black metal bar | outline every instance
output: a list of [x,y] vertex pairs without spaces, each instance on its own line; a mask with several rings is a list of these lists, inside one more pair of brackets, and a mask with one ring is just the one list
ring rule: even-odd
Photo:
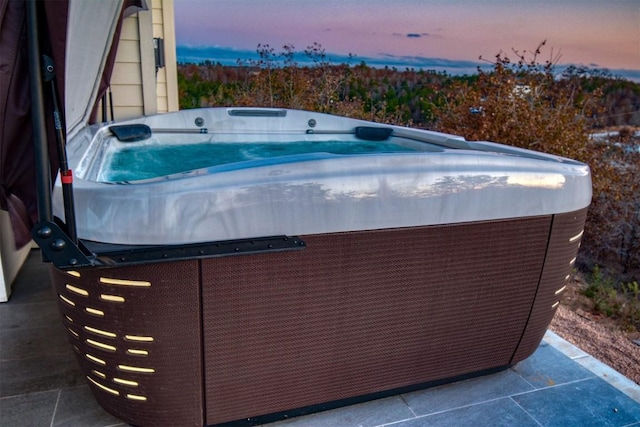
[[71,240],[63,228],[54,221],[52,210],[52,201],[51,168],[45,116],[45,106],[41,58],[38,17],[38,0],[27,0],[27,33],[29,48],[29,74],[31,97],[31,106],[34,146],[34,161],[36,172],[36,178],[38,213],[38,223],[33,227],[32,236],[42,250],[43,260],[53,262],[57,267],[86,266],[93,265],[93,261]]
[[60,177],[62,185],[65,219],[67,232],[71,241],[77,244],[77,237],[76,226],[73,191],[73,177],[72,170],[69,168],[66,151],[66,130],[64,127],[64,117],[59,107],[58,100],[58,93],[55,81],[55,69],[53,61],[50,57],[43,55],[44,73],[44,81],[50,83],[53,112],[59,164]]
[[105,123],[106,123],[108,119],[107,112],[107,95],[108,94],[104,93],[101,99],[102,111],[102,122]]
[[109,104],[110,118],[112,122],[115,120],[114,117],[114,111],[113,98],[112,93],[110,85],[108,89],[109,100]]
[[82,242],[84,246],[90,251],[96,255],[96,262],[103,265],[120,266],[184,260],[266,253],[301,250],[306,248],[306,243],[299,236],[274,236],[258,238],[176,245],[162,245],[158,246],[144,245],[121,245],[87,241]]
[[196,128],[192,129],[184,128],[174,128],[176,129],[168,128],[151,128],[152,133],[166,133],[189,134],[208,134],[208,128]]
[[42,84],[41,59],[39,43],[38,12],[38,0],[27,0],[27,32],[29,48],[29,64],[32,118],[36,175],[38,217],[40,221],[51,221],[53,217],[51,199],[51,176],[46,129],[44,102],[44,94]]
[[230,109],[227,113],[231,116],[246,117],[284,117],[287,115],[287,111],[283,109]]

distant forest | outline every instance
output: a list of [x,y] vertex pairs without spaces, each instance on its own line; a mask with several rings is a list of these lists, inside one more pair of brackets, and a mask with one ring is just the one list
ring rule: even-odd
[[[361,109],[358,115],[364,118],[428,128],[437,128],[437,110],[444,106],[448,94],[462,83],[472,85],[478,81],[478,74],[458,76],[426,70],[369,67],[363,63],[353,66],[331,64],[319,62],[316,67],[271,68],[271,88],[266,87],[265,77],[260,74],[268,72],[266,60],[234,66],[225,66],[208,61],[197,64],[186,63],[178,65],[180,109],[237,105],[298,108],[341,114],[349,113],[349,107]],[[629,126],[640,126],[640,84],[611,75],[607,70],[571,67],[562,74],[561,78],[570,80],[580,92],[577,97],[587,97],[597,95],[598,108],[592,119],[593,128]],[[313,82],[313,87],[306,87],[300,82]],[[289,80],[275,82],[276,78],[283,77]]]
[[[179,64],[178,71],[180,105],[182,109],[227,106],[278,107],[317,111],[384,123],[430,129],[463,136],[468,140],[491,141],[536,150],[582,161],[590,166],[592,172],[593,194],[578,264],[587,271],[598,271],[601,266],[618,282],[640,280],[640,138],[634,127],[640,126],[640,84],[613,76],[606,70],[571,67],[558,74],[554,62],[538,60],[543,43],[533,52],[513,51],[508,55],[501,53],[491,59],[492,68],[473,75],[456,76],[436,71],[371,67],[364,63],[355,65],[333,64],[326,60],[322,47],[316,43],[304,52],[314,65],[302,67],[295,63],[293,46],[284,46],[280,53],[266,45],[258,45],[259,60],[226,67],[209,61],[198,64]],[[617,132],[610,134],[603,131],[613,129]],[[605,134],[605,140],[593,134]]]

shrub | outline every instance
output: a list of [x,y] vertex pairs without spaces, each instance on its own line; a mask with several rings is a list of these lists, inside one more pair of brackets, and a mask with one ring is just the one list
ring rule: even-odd
[[597,264],[593,270],[589,278],[589,284],[583,291],[584,295],[591,299],[593,303],[593,310],[606,316],[617,319],[622,328],[630,332],[640,330],[640,286],[637,281],[622,283],[617,287],[612,278],[605,275]]
[[590,140],[590,134],[603,108],[599,102],[601,91],[597,88],[587,92],[581,89],[584,83],[580,75],[572,72],[558,77],[555,72],[555,58],[540,63],[538,59],[544,42],[532,53],[514,51],[515,62],[502,52],[496,55],[491,71],[478,70],[479,76],[476,82],[458,81],[453,84],[438,112],[437,130],[450,133],[459,134],[468,139],[492,141],[545,152],[575,159],[588,164],[592,170],[593,188],[593,200],[589,210],[580,259],[581,264],[588,267],[599,263],[628,278],[637,278],[640,273],[640,172],[640,154],[609,142],[599,143]]
[[592,122],[590,118],[597,109],[597,92],[587,97],[583,96],[574,82],[556,78],[554,61],[537,62],[543,43],[527,58],[527,52],[513,51],[517,59],[514,63],[505,53],[497,53],[492,69],[488,71],[478,70],[479,76],[476,82],[460,81],[454,83],[449,91],[445,104],[440,107],[436,125],[439,130],[462,135],[469,139],[492,141],[564,156],[585,161],[590,157],[587,150]]

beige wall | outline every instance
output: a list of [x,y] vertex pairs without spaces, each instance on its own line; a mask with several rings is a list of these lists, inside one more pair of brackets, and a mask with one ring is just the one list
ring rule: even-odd
[[31,248],[31,244],[19,249],[15,249],[14,234],[11,225],[9,214],[7,211],[0,210],[0,302],[7,302],[11,293],[11,285],[19,271]]
[[[173,0],[153,0],[150,4],[150,10],[138,12],[124,20],[111,81],[111,89],[115,120],[119,120],[178,110],[178,101],[175,33]],[[166,66],[156,72],[153,37],[162,37],[164,41]],[[98,121],[103,113],[98,111]],[[110,114],[107,119],[111,120]]]

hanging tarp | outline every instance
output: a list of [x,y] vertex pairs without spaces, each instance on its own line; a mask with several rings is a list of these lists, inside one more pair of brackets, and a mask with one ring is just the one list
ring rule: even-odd
[[103,1],[99,2],[77,1],[71,1],[69,8],[69,25],[67,33],[67,48],[65,74],[65,81],[74,83],[67,86],[65,92],[65,107],[67,134],[70,138],[89,121],[95,101],[98,97],[102,73],[107,63],[113,40],[118,24],[123,1]]

